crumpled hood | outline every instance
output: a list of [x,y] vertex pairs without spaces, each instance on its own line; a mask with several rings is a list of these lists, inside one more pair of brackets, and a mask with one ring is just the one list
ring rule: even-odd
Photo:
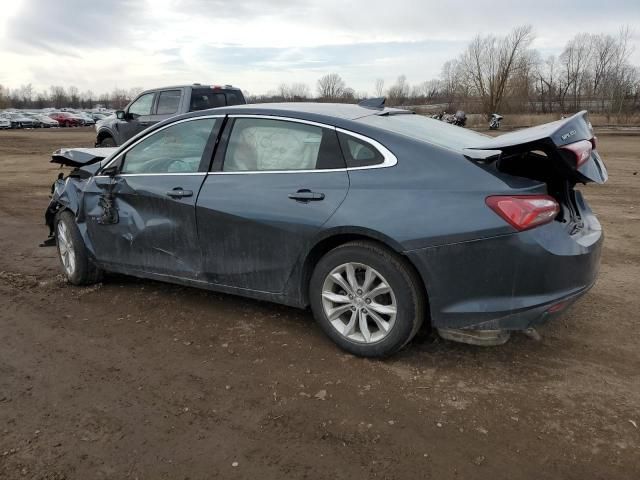
[[78,168],[96,163],[110,156],[119,148],[114,147],[112,148],[63,148],[56,151],[52,154],[51,163],[56,163],[62,165]]

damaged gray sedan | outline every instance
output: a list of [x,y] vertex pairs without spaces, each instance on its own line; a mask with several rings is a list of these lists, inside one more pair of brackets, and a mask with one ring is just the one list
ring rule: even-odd
[[585,111],[563,120],[493,138],[371,101],[358,105],[304,104],[246,105],[194,112],[159,123],[117,148],[59,150],[51,161],[75,168],[56,188],[45,219],[54,233],[63,270],[70,282],[79,286],[99,281],[105,271],[193,286],[311,309],[320,326],[335,343],[353,354],[376,357],[395,353],[410,341],[425,321],[447,339],[492,346],[507,341],[510,332],[529,330],[560,313],[595,283],[603,238],[601,226],[575,185],[588,182],[604,183],[608,177]]

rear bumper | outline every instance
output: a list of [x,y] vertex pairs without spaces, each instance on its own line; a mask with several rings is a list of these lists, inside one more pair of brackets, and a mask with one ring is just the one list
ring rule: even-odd
[[428,292],[432,326],[436,328],[487,330],[525,330],[539,325],[560,314],[595,283],[599,267],[604,232],[590,210],[584,217],[585,226],[578,236],[570,236],[563,225],[556,222],[527,231],[491,238],[404,252],[421,274]]

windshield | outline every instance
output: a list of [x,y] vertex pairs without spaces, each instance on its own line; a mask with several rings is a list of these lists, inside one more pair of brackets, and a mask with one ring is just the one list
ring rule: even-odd
[[480,141],[486,140],[486,136],[464,128],[447,124],[438,120],[415,114],[402,114],[398,115],[372,115],[358,119],[358,121],[366,124],[446,148],[461,151],[465,148],[472,146]]

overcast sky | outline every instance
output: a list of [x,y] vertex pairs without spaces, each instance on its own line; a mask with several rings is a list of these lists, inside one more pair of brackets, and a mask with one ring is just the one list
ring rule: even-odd
[[354,90],[372,93],[375,78],[383,78],[389,86],[399,74],[406,74],[409,82],[415,84],[438,76],[443,62],[457,56],[476,33],[504,34],[515,25],[532,24],[537,36],[534,46],[544,54],[560,53],[566,41],[579,32],[616,33],[623,24],[633,28],[634,63],[640,65],[640,0],[539,0],[527,2],[506,1],[410,0],[118,0],[9,0],[0,6],[0,84],[14,88],[30,82],[39,90],[54,85],[70,86],[99,93],[115,88],[152,87],[180,83],[231,83],[251,93],[265,93],[283,82],[306,82],[315,94],[316,80],[325,73],[338,72]]

